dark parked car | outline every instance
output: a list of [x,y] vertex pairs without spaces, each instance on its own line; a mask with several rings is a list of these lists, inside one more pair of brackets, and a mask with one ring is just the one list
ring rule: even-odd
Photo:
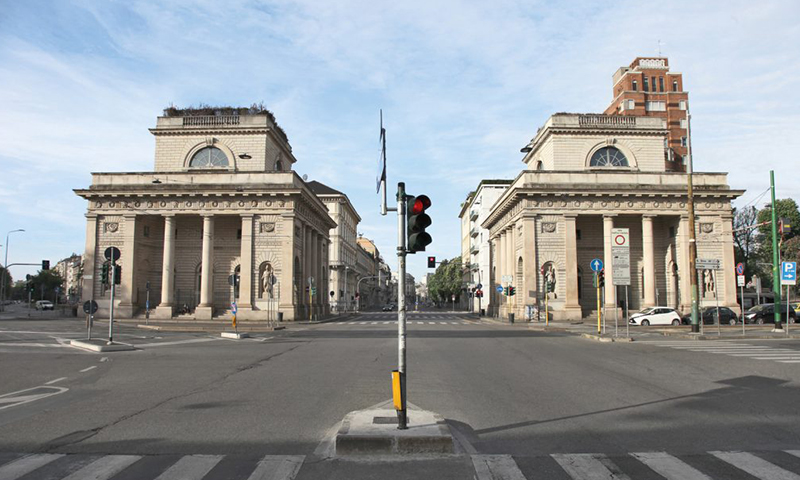
[[[735,312],[726,307],[719,307],[720,324],[725,325],[735,325],[739,320]],[[705,307],[700,310],[703,325],[715,325],[716,323],[717,307]],[[682,317],[682,323],[686,325],[691,324],[691,314],[687,314]]]
[[[774,323],[775,319],[774,304],[761,304],[750,308],[745,314],[745,322],[749,324],[765,324]],[[781,318],[782,322],[786,322],[786,313],[787,307],[785,303],[780,306]],[[788,323],[796,323],[796,314],[794,310],[790,308]]]

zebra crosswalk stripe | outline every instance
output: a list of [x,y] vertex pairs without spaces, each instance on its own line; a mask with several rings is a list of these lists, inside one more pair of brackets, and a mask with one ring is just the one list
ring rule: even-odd
[[493,480],[497,479],[508,480],[526,480],[516,463],[510,455],[472,455],[471,457],[478,480]]
[[714,452],[708,452],[716,457],[762,480],[800,480],[800,475],[787,471],[752,454],[747,452],[729,452],[718,451]]
[[639,453],[631,453],[631,455],[668,480],[711,480],[713,479],[675,457],[664,452],[641,452]]
[[287,456],[267,455],[261,460],[256,468],[247,480],[293,480],[299,471],[305,459],[305,455],[291,456]]
[[218,463],[222,460],[223,456],[217,455],[192,455],[183,457],[155,479],[157,480],[200,480]]
[[139,460],[142,457],[133,455],[107,455],[95,461],[64,478],[63,480],[107,480]]
[[575,480],[630,480],[630,478],[619,470],[608,458],[602,455],[590,454],[552,454],[551,456],[562,468],[571,477]]
[[0,468],[0,480],[15,480],[35,470],[64,456],[61,454],[36,454],[25,456],[1,467]]

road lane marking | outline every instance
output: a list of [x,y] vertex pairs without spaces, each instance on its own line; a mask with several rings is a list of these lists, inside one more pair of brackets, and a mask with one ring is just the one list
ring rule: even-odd
[[471,455],[472,462],[477,476],[477,480],[493,480],[497,479],[508,480],[526,480],[516,463],[510,455]]
[[62,344],[53,344],[31,343],[10,343],[0,342],[0,347],[7,347],[5,346],[14,347],[33,347],[54,348],[64,348],[68,345]]
[[90,366],[90,367],[80,370],[80,373],[84,373],[96,368],[98,367],[96,366]]
[[730,452],[717,451],[708,453],[762,480],[800,480],[800,476],[783,469],[752,454],[745,452],[738,452],[734,451]]
[[222,460],[223,456],[219,455],[192,455],[183,457],[154,480],[200,480],[218,463]]
[[784,361],[779,361],[779,363],[800,363],[800,360],[786,360]]
[[0,467],[0,479],[5,480],[15,480],[43,466],[64,456],[63,454],[36,454],[26,456]]
[[[39,386],[6,394],[0,395],[0,410],[20,405],[69,391],[69,389],[64,387],[48,386]],[[30,392],[37,390],[41,392],[32,394],[26,392]],[[19,394],[28,393],[24,395]]]
[[69,378],[67,377],[60,377],[62,378],[58,378],[45,383],[45,385],[49,385],[65,380]]
[[222,340],[222,338],[202,338],[198,339],[193,339],[177,341],[167,342],[157,342],[155,343],[137,344],[133,346],[137,347],[153,347],[166,346],[197,343],[208,342],[213,341]]
[[256,468],[248,478],[248,480],[293,480],[299,471],[305,459],[304,455],[291,456],[271,455],[267,455],[261,460]]
[[552,454],[551,457],[575,480],[631,480],[628,476],[623,473],[603,455],[591,454]]
[[139,460],[142,457],[131,455],[107,455],[84,467],[61,480],[107,480]]
[[631,455],[668,480],[712,480],[711,478],[675,457],[670,455],[665,452],[641,452],[639,453],[631,453]]

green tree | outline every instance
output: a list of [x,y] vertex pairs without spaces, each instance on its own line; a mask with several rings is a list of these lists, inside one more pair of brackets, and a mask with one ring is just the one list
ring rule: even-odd
[[33,301],[43,299],[55,302],[56,296],[56,288],[63,289],[63,279],[55,270],[42,270],[30,279],[34,286],[34,290],[31,297]]
[[[781,259],[784,259],[786,255],[786,249],[793,238],[797,237],[798,228],[800,228],[800,214],[797,203],[792,199],[780,199],[775,201],[775,206],[778,220],[782,218],[787,219],[792,227],[792,232],[779,238]],[[771,218],[772,213],[770,205],[758,211],[757,223],[766,223],[758,227],[759,233],[757,237],[759,245],[758,248],[758,255],[760,262],[770,265],[773,261],[772,233]],[[768,285],[772,286],[772,269],[767,267],[762,270],[762,277]]]
[[429,281],[428,286],[429,296],[435,301],[440,304],[446,304],[451,302],[452,295],[456,295],[456,302],[462,293],[462,284],[461,257],[459,256],[449,260],[442,261]]
[[737,263],[739,262],[743,263],[745,270],[744,274],[748,279],[759,270],[758,265],[757,250],[758,246],[757,237],[757,230],[753,227],[757,222],[758,210],[753,206],[740,209],[734,209],[733,227],[734,229],[734,243],[735,259]]
[[13,280],[11,276],[10,272],[6,273],[6,269],[4,267],[0,267],[0,282],[5,282],[5,287],[4,291],[7,298],[11,298],[10,294],[13,283]]

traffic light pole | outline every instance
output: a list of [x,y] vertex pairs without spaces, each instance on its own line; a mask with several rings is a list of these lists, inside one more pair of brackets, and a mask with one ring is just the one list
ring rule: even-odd
[[780,308],[781,302],[780,254],[778,240],[778,223],[775,193],[774,171],[770,171],[771,199],[771,223],[773,258],[773,281],[774,303],[774,330],[779,331],[782,329]]
[[109,323],[109,339],[107,343],[110,346],[113,342],[113,327],[114,311],[114,307],[116,272],[116,264],[112,261],[110,266],[111,276],[110,310]]
[[401,408],[398,412],[398,429],[408,429],[407,402],[406,394],[407,388],[406,349],[406,312],[405,293],[406,271],[406,209],[405,186],[404,182],[399,182],[397,194],[398,234],[398,245],[397,250],[398,264],[398,369],[400,376]]
[[[696,333],[700,333],[699,314],[699,304],[698,283],[696,267],[697,251],[696,244],[695,221],[695,214],[693,192],[693,160],[691,150],[691,114],[687,111],[688,155],[687,176],[688,188],[687,197],[689,239],[689,262],[691,301],[691,332]],[[626,314],[626,324],[628,322]],[[626,294],[626,303],[627,301],[627,292]]]

